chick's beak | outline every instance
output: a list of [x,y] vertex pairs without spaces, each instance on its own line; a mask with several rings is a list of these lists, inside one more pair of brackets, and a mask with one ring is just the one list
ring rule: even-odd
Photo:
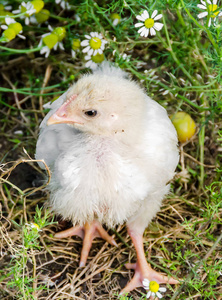
[[76,124],[81,124],[83,123],[81,117],[76,114],[71,108],[70,110],[71,102],[78,96],[76,95],[72,95],[69,99],[65,101],[61,107],[48,119],[47,124],[48,125],[64,123],[69,124],[78,123]]

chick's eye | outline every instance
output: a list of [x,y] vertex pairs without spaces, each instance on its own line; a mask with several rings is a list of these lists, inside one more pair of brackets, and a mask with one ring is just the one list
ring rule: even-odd
[[84,112],[86,116],[91,117],[95,117],[97,114],[97,110],[88,110],[90,111],[86,111]]

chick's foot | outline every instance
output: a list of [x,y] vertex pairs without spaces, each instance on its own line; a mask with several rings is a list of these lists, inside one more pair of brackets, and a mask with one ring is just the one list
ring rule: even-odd
[[173,284],[177,284],[180,282],[179,281],[173,278],[169,278],[166,276],[153,270],[147,262],[146,260],[144,251],[143,246],[143,238],[141,234],[136,234],[128,229],[129,235],[130,235],[136,250],[137,256],[137,262],[133,264],[129,263],[125,264],[126,269],[134,269],[135,273],[132,279],[131,280],[121,292],[120,294],[124,294],[129,292],[133,290],[138,287],[143,287],[143,281],[144,279],[148,279],[150,281],[155,281],[159,284],[164,283]]
[[83,226],[76,226],[60,232],[55,234],[56,239],[57,238],[64,238],[76,235],[82,238],[83,240],[83,245],[81,253],[80,261],[79,265],[80,267],[84,267],[86,263],[90,249],[91,249],[93,239],[97,237],[101,237],[102,238],[111,244],[115,246],[117,246],[117,245],[114,239],[109,235],[98,221],[95,220],[91,223],[86,222]]

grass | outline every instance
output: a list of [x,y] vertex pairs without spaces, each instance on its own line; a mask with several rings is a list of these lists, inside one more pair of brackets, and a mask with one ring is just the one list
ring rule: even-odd
[[[93,31],[101,33],[107,42],[104,52],[104,58],[114,63],[128,72],[146,89],[147,94],[167,109],[169,115],[182,110],[191,115],[197,126],[196,133],[189,142],[180,145],[181,156],[176,175],[172,185],[172,192],[164,201],[161,210],[144,233],[144,245],[147,259],[156,270],[170,273],[182,280],[179,286],[169,286],[163,299],[193,299],[197,300],[222,299],[222,289],[221,285],[222,271],[221,255],[222,203],[221,169],[222,87],[221,81],[222,59],[222,17],[210,19],[217,22],[207,27],[212,12],[208,5],[208,16],[199,20],[197,15],[204,11],[197,7],[199,0],[193,1],[142,1],[70,1],[70,9],[63,9],[52,0],[47,0],[43,9],[50,10],[50,17],[47,22],[54,28],[65,27],[66,35],[62,40],[64,50],[51,50],[48,58],[39,53],[43,46],[38,45],[43,34],[50,33],[47,23],[26,25],[20,14],[15,15],[15,20],[23,26],[23,34],[27,39],[15,38],[8,42],[4,41],[4,29],[0,41],[0,56],[1,76],[0,99],[1,115],[0,122],[1,176],[0,199],[1,211],[0,228],[1,232],[0,285],[0,299],[108,299],[145,299],[144,289],[138,289],[126,296],[119,297],[118,293],[134,272],[124,269],[124,263],[135,260],[135,251],[123,225],[112,231],[119,246],[115,248],[100,240],[94,241],[87,266],[83,269],[77,268],[82,241],[76,237],[60,240],[53,237],[55,231],[72,225],[52,215],[44,206],[49,196],[42,185],[43,180],[50,177],[49,169],[45,175],[34,160],[35,147],[40,123],[47,111],[43,105],[59,96],[76,80],[87,71],[83,47],[72,49],[72,39],[85,40],[84,35]],[[134,25],[138,22],[136,18],[145,8],[151,13],[156,9],[164,16],[158,21],[163,23],[163,28],[153,37],[140,37]],[[120,21],[115,27],[110,15],[115,12],[120,16]],[[21,1],[12,1],[10,11],[17,10]],[[3,10],[0,9],[0,22],[4,22]],[[220,0],[216,12],[222,11]],[[71,50],[75,50],[75,58],[71,54]]]

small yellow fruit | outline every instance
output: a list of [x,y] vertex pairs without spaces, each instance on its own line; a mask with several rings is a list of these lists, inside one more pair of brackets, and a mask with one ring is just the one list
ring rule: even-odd
[[189,114],[188,114],[184,112],[177,112],[177,113],[173,115],[170,117],[172,122],[176,129],[178,136],[178,140],[183,143],[184,142],[188,141],[195,133],[196,129],[196,125],[194,121]]

